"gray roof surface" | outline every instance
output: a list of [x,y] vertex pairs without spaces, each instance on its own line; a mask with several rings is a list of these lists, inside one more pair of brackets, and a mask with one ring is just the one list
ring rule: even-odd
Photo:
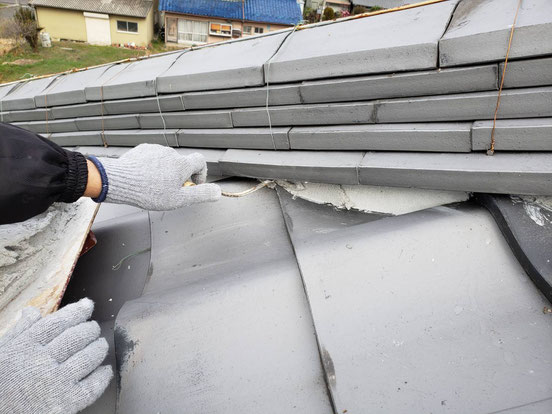
[[[225,198],[218,202],[158,214],[104,203],[93,229],[100,243],[81,258],[65,300],[72,301],[86,294],[97,302],[96,315],[113,348],[109,361],[117,367],[118,381],[86,414],[171,412],[216,413],[385,413],[416,412],[549,414],[552,410],[551,317],[542,311],[552,297],[552,265],[549,258],[552,236],[552,210],[499,193],[552,195],[552,86],[549,0],[524,1],[496,124],[496,155],[487,156],[508,32],[515,10],[514,1],[466,0],[455,1],[358,20],[342,21],[111,66],[79,75],[60,76],[45,93],[45,80],[33,80],[0,95],[1,117],[85,154],[116,158],[142,142],[173,146],[179,154],[203,153],[212,179],[219,181],[225,192],[251,188],[257,181],[239,177],[287,179],[298,189],[330,182],[348,198],[351,188],[390,205],[389,191],[400,193],[409,213],[399,216],[342,210],[297,199],[282,189],[263,189],[244,198]],[[488,193],[454,199],[456,205],[414,208],[413,191],[426,200],[438,190]],[[114,272],[113,265],[126,257],[123,267]]]
[[[552,339],[552,319],[541,311],[548,304],[517,262],[490,213],[470,201],[454,207],[440,207],[396,217],[340,210],[295,199],[284,190],[264,189],[249,196],[162,213],[104,204],[93,228],[99,242],[78,264],[65,300],[72,301],[86,294],[96,300],[95,318],[102,322],[103,332],[114,343],[119,381],[112,382],[110,391],[84,413],[123,413],[179,412],[184,405],[193,413],[262,412],[340,413],[344,412],[438,412],[444,405],[449,413],[490,413],[524,406],[526,412],[545,414],[552,408],[552,371],[548,345]],[[233,179],[219,183],[227,191],[241,191],[255,183]],[[112,265],[131,253],[120,270],[114,272]],[[534,231],[526,225],[521,230],[530,236]],[[551,224],[539,229],[550,236]],[[518,212],[525,214],[523,204],[514,204]]]
[[145,18],[153,6],[153,0],[84,0],[31,0],[30,4],[36,6],[40,6],[83,11],[135,17]]

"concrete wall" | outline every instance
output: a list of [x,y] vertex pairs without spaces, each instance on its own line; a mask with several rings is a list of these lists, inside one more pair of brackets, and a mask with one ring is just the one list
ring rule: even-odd
[[[178,14],[167,12],[165,14],[165,27],[167,31],[166,19],[170,17],[188,20],[226,24],[231,23],[233,30],[240,30],[243,34],[243,26],[249,26],[263,28],[264,33],[275,31],[292,26],[277,24],[273,24],[257,22],[251,22],[245,21],[243,24],[241,20],[233,20],[210,17]],[[213,43],[220,42],[232,39],[232,37],[209,35],[207,43]],[[190,46],[193,44],[198,44],[198,42],[186,42],[181,44],[184,46]],[[166,41],[167,45],[175,45],[176,43]],[[254,29],[252,29],[252,34],[254,34]]]
[[87,41],[86,29],[84,16],[82,11],[78,11],[41,7],[36,7],[38,22],[39,26],[45,29],[42,30],[49,33],[52,39],[66,39],[80,41]]

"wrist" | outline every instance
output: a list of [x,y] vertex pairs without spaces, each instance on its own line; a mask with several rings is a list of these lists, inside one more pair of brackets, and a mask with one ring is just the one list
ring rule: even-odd
[[101,176],[97,168],[91,160],[87,159],[88,175],[88,180],[86,188],[84,194],[85,197],[97,198],[100,194],[102,189],[102,185]]
[[89,156],[87,162],[89,170],[89,175],[91,172],[92,176],[89,179],[87,188],[88,192],[85,192],[85,195],[92,197],[93,201],[100,203],[105,201],[108,192],[109,186],[108,178],[105,170],[103,165],[100,160],[93,156]]

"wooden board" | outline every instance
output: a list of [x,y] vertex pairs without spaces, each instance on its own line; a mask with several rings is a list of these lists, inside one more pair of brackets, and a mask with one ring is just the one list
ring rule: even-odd
[[89,199],[84,198],[73,204],[57,203],[44,213],[22,223],[0,226],[0,336],[12,326],[19,319],[22,309],[27,306],[35,306],[45,315],[57,310],[99,206]]

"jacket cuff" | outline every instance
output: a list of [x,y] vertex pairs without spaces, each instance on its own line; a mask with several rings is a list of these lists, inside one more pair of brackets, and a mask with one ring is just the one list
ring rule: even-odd
[[65,190],[58,201],[68,203],[73,203],[83,196],[88,182],[88,168],[86,158],[81,153],[65,150],[67,158],[67,167],[65,183]]

